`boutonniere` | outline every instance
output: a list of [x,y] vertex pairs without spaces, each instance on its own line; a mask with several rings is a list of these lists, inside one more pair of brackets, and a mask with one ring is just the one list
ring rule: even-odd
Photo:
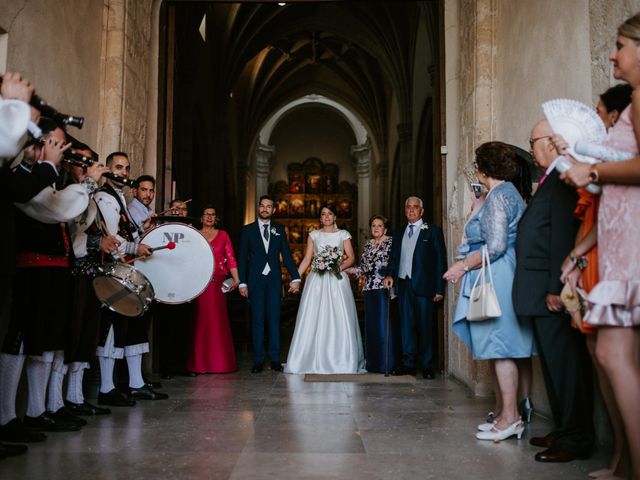
[[429,225],[425,222],[425,224],[424,222],[420,228],[420,230],[427,230],[429,229]]
[[272,227],[270,230],[271,234],[277,237],[280,236],[279,232],[278,234],[275,227]]

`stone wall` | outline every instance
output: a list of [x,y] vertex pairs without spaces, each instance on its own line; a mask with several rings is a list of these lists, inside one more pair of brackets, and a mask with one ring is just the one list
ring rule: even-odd
[[597,103],[599,95],[605,91],[615,82],[612,76],[611,64],[608,59],[614,48],[617,27],[633,14],[640,12],[640,0],[618,0],[614,2],[607,0],[589,0],[589,13],[591,21],[590,28],[591,68],[591,76],[593,89],[591,98],[594,105]]
[[0,31],[8,31],[7,60],[7,71],[21,71],[35,85],[39,94],[60,111],[85,116],[85,124],[82,130],[70,128],[70,133],[91,146],[103,156],[114,150],[124,150],[131,154],[134,176],[142,172],[149,98],[149,58],[153,0],[66,0],[62,2],[51,0],[9,0],[0,3]]
[[149,96],[149,76],[152,10],[152,0],[137,1],[131,0],[104,0],[103,45],[102,56],[101,122],[100,149],[104,155],[117,150],[128,152],[132,166],[132,177],[143,173],[145,154],[145,141]]

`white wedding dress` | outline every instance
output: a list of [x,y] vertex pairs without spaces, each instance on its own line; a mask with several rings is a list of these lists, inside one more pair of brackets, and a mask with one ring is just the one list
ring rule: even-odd
[[[365,373],[365,366],[361,335],[358,323],[355,302],[347,274],[342,272],[342,279],[338,279],[333,273],[328,272],[321,275],[312,271],[306,279],[298,312],[292,341],[284,371],[288,373],[343,374]],[[313,242],[315,254],[327,245],[336,246],[343,251],[343,242],[352,237],[347,231],[341,230],[334,233],[327,233],[316,230],[309,234]]]

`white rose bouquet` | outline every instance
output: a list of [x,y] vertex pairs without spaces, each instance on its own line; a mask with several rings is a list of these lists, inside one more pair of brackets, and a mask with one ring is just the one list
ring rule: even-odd
[[342,279],[340,267],[343,257],[343,252],[338,247],[326,245],[322,250],[321,249],[312,261],[312,271],[322,275],[327,272],[333,273],[338,279]]

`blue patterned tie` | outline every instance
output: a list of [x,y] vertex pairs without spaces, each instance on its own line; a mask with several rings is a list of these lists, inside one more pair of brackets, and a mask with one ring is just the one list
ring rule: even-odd
[[414,233],[414,229],[415,225],[409,225],[410,231],[409,229],[408,237],[410,238],[412,237]]
[[264,239],[268,242],[269,240],[269,233],[268,228],[269,224],[263,224],[264,229],[263,231],[263,235]]

